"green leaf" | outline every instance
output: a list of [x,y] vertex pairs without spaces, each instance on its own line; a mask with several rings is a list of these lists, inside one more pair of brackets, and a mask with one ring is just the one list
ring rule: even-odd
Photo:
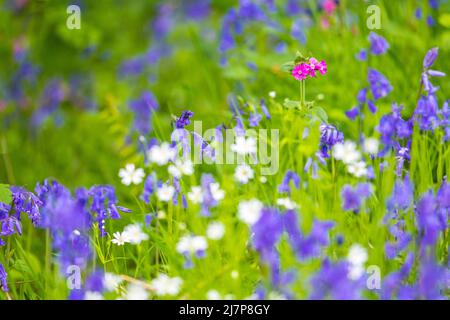
[[294,61],[291,61],[287,62],[281,65],[281,67],[280,67],[282,71],[286,72],[291,73],[294,67],[295,67],[295,63]]
[[11,193],[9,185],[5,184],[0,184],[0,202],[7,204],[10,204],[12,201],[12,193]]
[[311,121],[318,121],[326,123],[328,122],[328,116],[326,112],[322,107],[316,106],[310,109]]

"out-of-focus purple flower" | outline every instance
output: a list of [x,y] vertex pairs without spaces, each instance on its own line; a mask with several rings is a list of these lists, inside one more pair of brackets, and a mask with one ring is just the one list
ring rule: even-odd
[[414,263],[414,255],[411,251],[405,259],[405,263],[401,266],[399,270],[392,273],[385,277],[381,289],[380,298],[384,300],[388,300],[392,299],[396,297],[399,290],[402,286],[403,280],[407,278],[411,270]]
[[389,44],[384,37],[383,37],[379,35],[372,31],[369,35],[369,41],[371,45],[371,53],[374,55],[381,55],[385,53],[389,48]]
[[265,20],[266,16],[264,12],[260,6],[252,0],[240,0],[239,3],[239,9],[238,13],[240,17],[241,18],[245,20]]
[[439,8],[439,0],[429,0],[428,2],[430,7],[434,10],[438,10]]
[[157,180],[154,173],[147,175],[145,182],[144,183],[143,195],[142,193],[141,198],[145,203],[149,204],[150,202],[150,196],[154,193],[156,185],[156,182]]
[[95,270],[87,277],[86,282],[85,289],[88,291],[102,293],[104,290],[104,282],[105,276],[103,272],[99,270]]
[[418,8],[416,8],[414,15],[416,18],[416,19],[420,20],[422,17],[422,10],[419,6]]
[[369,184],[364,183],[360,183],[354,188],[350,185],[346,185],[342,188],[341,195],[343,203],[343,210],[348,211],[352,211],[358,213],[360,209],[362,202],[370,196],[372,192]]
[[312,292],[309,299],[318,300],[326,299],[349,300],[356,300],[361,298],[361,292],[364,287],[364,281],[354,281],[348,278],[349,265],[345,262],[341,262],[333,263],[326,258],[322,263],[321,269],[315,274],[311,280],[311,284]]
[[301,231],[299,226],[296,212],[294,210],[290,210],[285,213],[284,220],[285,229],[289,236],[289,242],[293,250],[298,258],[303,260],[318,257],[321,253],[321,249],[329,244],[329,231],[334,225],[334,223],[330,221],[324,221],[314,220],[311,231],[308,235],[304,235]]
[[271,119],[271,116],[267,107],[264,99],[261,99],[260,103],[261,109],[264,114],[266,118],[267,119]]
[[445,230],[447,226],[442,224],[437,213],[437,205],[436,200],[434,195],[431,191],[426,193],[425,193],[417,203],[415,213],[416,211],[417,225],[421,236],[420,242],[422,246],[429,246],[435,244],[439,236],[440,232]]
[[249,119],[249,123],[251,127],[257,127],[262,119],[262,117],[259,113],[255,112],[254,113],[250,113]]
[[436,24],[434,18],[430,15],[429,14],[426,18],[427,25],[430,26],[430,27],[435,25]]
[[160,40],[166,36],[171,30],[174,23],[173,15],[174,7],[170,4],[161,4],[158,9],[158,13],[155,19],[153,20],[152,25],[153,34],[157,40]]
[[368,88],[364,88],[360,90],[357,95],[357,99],[359,103],[360,104],[362,105],[366,103],[367,99],[367,94]]
[[33,126],[37,127],[42,124],[45,119],[55,112],[56,112],[61,103],[65,98],[65,94],[61,82],[57,79],[53,79],[47,83],[41,96],[39,106],[37,110],[33,114],[32,118],[32,122]]
[[203,199],[201,207],[201,212],[203,216],[209,216],[211,215],[210,210],[212,208],[216,206],[217,206],[218,202],[214,198],[211,192],[211,184],[215,183],[214,177],[210,174],[203,174],[201,178],[201,185],[202,189]]
[[346,111],[345,110],[345,115],[351,120],[355,120],[356,118],[360,113],[360,107],[358,106],[356,106],[351,109]]
[[181,129],[185,127],[190,124],[190,119],[194,114],[193,112],[189,110],[186,110],[182,112],[181,116],[177,119],[175,124],[176,128]]
[[406,249],[413,237],[405,231],[406,226],[404,220],[398,220],[394,225],[390,226],[389,230],[390,234],[395,238],[395,242],[386,242],[385,247],[385,251],[387,259],[393,259],[397,257],[402,251]]
[[7,274],[5,270],[3,265],[0,262],[0,287],[4,293],[9,291],[7,280]]
[[139,99],[131,101],[129,104],[130,109],[134,112],[134,126],[137,132],[141,135],[146,135],[150,133],[152,129],[151,126],[151,121],[152,113],[159,108],[158,102],[152,93],[148,91],[142,93],[141,97]]
[[414,188],[412,184],[408,175],[406,175],[403,180],[398,179],[395,184],[392,196],[388,201],[387,206],[389,210],[406,210],[412,206],[414,193]]
[[210,12],[210,10],[211,0],[189,0],[187,1],[183,1],[183,10],[186,16],[191,19],[196,20],[201,20],[208,16]]
[[377,108],[375,104],[372,100],[368,100],[367,103],[368,108],[371,113],[374,114],[376,113],[377,109]]
[[305,32],[306,28],[305,22],[301,19],[298,19],[294,21],[291,28],[291,33],[292,37],[298,41],[302,44],[305,44],[307,39],[306,40],[306,36]]
[[300,178],[297,173],[291,170],[288,170],[285,174],[282,182],[278,187],[278,192],[281,193],[290,193],[291,189],[289,184],[292,180],[297,190],[300,186]]
[[375,100],[377,100],[386,96],[391,92],[393,88],[392,87],[389,82],[385,77],[385,76],[378,71],[374,69],[370,68],[368,74],[368,80],[372,94]]
[[367,50],[365,49],[361,49],[355,56],[357,60],[362,61],[366,61],[367,59]]
[[438,111],[438,104],[436,98],[433,93],[428,95],[421,97],[418,102],[416,109],[414,113],[416,120],[419,124],[421,130],[432,130],[436,128],[439,124]]
[[437,193],[437,201],[438,203],[441,208],[446,208],[446,209],[450,208],[450,183],[447,182],[445,178],[442,184]]

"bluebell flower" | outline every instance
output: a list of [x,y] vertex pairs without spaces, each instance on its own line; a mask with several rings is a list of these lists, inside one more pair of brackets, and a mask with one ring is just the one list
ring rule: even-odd
[[386,52],[389,48],[389,44],[386,40],[386,39],[372,31],[369,35],[369,41],[371,45],[371,53],[374,55],[380,55],[386,53]]
[[190,119],[194,114],[193,112],[189,110],[184,110],[186,111],[183,111],[180,117],[176,120],[175,127],[179,129],[181,129],[185,127],[190,124]]
[[366,61],[367,59],[367,50],[365,49],[361,49],[355,56],[356,59],[360,61]]
[[442,225],[441,221],[437,212],[437,203],[434,195],[431,191],[424,194],[417,203],[415,211],[416,215],[418,229],[420,233],[420,242],[421,246],[430,246],[435,244],[439,236],[441,231],[445,231],[447,227],[447,224]]
[[358,106],[356,106],[351,109],[346,111],[345,110],[345,115],[351,120],[355,120],[356,118],[360,113],[360,107]]
[[399,179],[395,182],[393,192],[391,197],[388,201],[387,206],[388,210],[392,211],[395,210],[407,210],[412,206],[414,198],[414,188],[412,184],[408,175],[406,175],[403,180]]
[[5,270],[3,265],[0,262],[0,287],[4,293],[9,291],[7,279],[7,274]]
[[371,195],[372,191],[370,185],[365,183],[361,183],[354,187],[350,185],[344,185],[341,192],[341,196],[343,203],[342,207],[344,211],[353,211],[354,213],[358,213],[363,202]]
[[142,93],[140,98],[132,101],[129,104],[130,109],[134,112],[134,126],[136,131],[141,135],[147,135],[152,131],[151,125],[151,121],[152,113],[159,108],[158,102],[152,93],[148,91]]
[[300,178],[297,173],[291,170],[288,170],[285,174],[282,182],[278,187],[278,192],[281,193],[291,193],[291,189],[289,184],[292,180],[297,190],[300,186]]
[[372,94],[375,100],[377,100],[386,96],[391,92],[393,88],[392,87],[389,82],[385,77],[385,76],[378,71],[374,69],[370,68],[368,74],[368,80]]
[[423,68],[425,69],[429,69],[434,63],[437,58],[439,48],[437,47],[433,47],[435,48],[430,49],[425,56],[424,60],[423,61]]
[[260,104],[261,109],[266,118],[267,119],[271,119],[271,116],[264,99],[261,99]]
[[262,120],[262,116],[259,113],[255,112],[251,112],[249,118],[249,123],[251,127],[256,127],[258,126],[260,121]]
[[364,281],[353,281],[348,278],[349,265],[345,262],[338,262],[334,263],[327,259],[325,259],[322,263],[321,269],[311,278],[311,285],[312,291],[309,298],[315,300],[329,299],[346,300],[356,300],[361,298],[361,292],[364,287]]
[[392,299],[396,297],[398,292],[403,286],[403,282],[408,276],[412,269],[414,262],[414,255],[411,251],[407,256],[404,263],[399,270],[392,273],[388,275],[384,278],[383,283],[381,287],[380,298],[383,300],[388,300]]
[[344,137],[343,133],[338,130],[337,129],[337,128],[331,125],[325,124],[321,124],[320,127],[320,147],[319,145],[320,152],[320,156],[323,158],[329,158],[330,156],[328,152],[330,151],[335,144],[340,143],[344,141]]
[[64,99],[65,99],[65,93],[62,86],[60,80],[56,79],[52,79],[47,83],[41,96],[39,101],[39,105],[37,110],[33,113],[31,121],[33,126],[37,127],[43,123],[48,117],[56,112]]

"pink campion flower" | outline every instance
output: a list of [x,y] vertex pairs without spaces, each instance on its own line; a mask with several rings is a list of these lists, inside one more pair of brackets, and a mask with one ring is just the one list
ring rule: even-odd
[[322,74],[320,75],[325,75],[327,72],[327,65],[325,61],[323,59],[315,68],[315,70],[317,70]]
[[296,65],[292,71],[292,74],[295,79],[299,81],[305,80],[308,76],[310,73],[311,69],[310,65],[309,65],[305,63],[301,63],[301,64]]
[[325,12],[330,15],[336,10],[336,4],[334,0],[324,0],[322,7]]

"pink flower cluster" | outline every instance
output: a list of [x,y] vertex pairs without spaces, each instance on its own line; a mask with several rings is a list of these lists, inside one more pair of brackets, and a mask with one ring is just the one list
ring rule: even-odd
[[302,81],[300,80],[305,80],[308,76],[312,77],[316,77],[316,71],[319,71],[322,75],[326,74],[327,70],[327,66],[325,61],[323,59],[320,63],[317,59],[313,58],[309,58],[309,63],[304,62],[296,65],[292,71],[292,76],[297,80]]

